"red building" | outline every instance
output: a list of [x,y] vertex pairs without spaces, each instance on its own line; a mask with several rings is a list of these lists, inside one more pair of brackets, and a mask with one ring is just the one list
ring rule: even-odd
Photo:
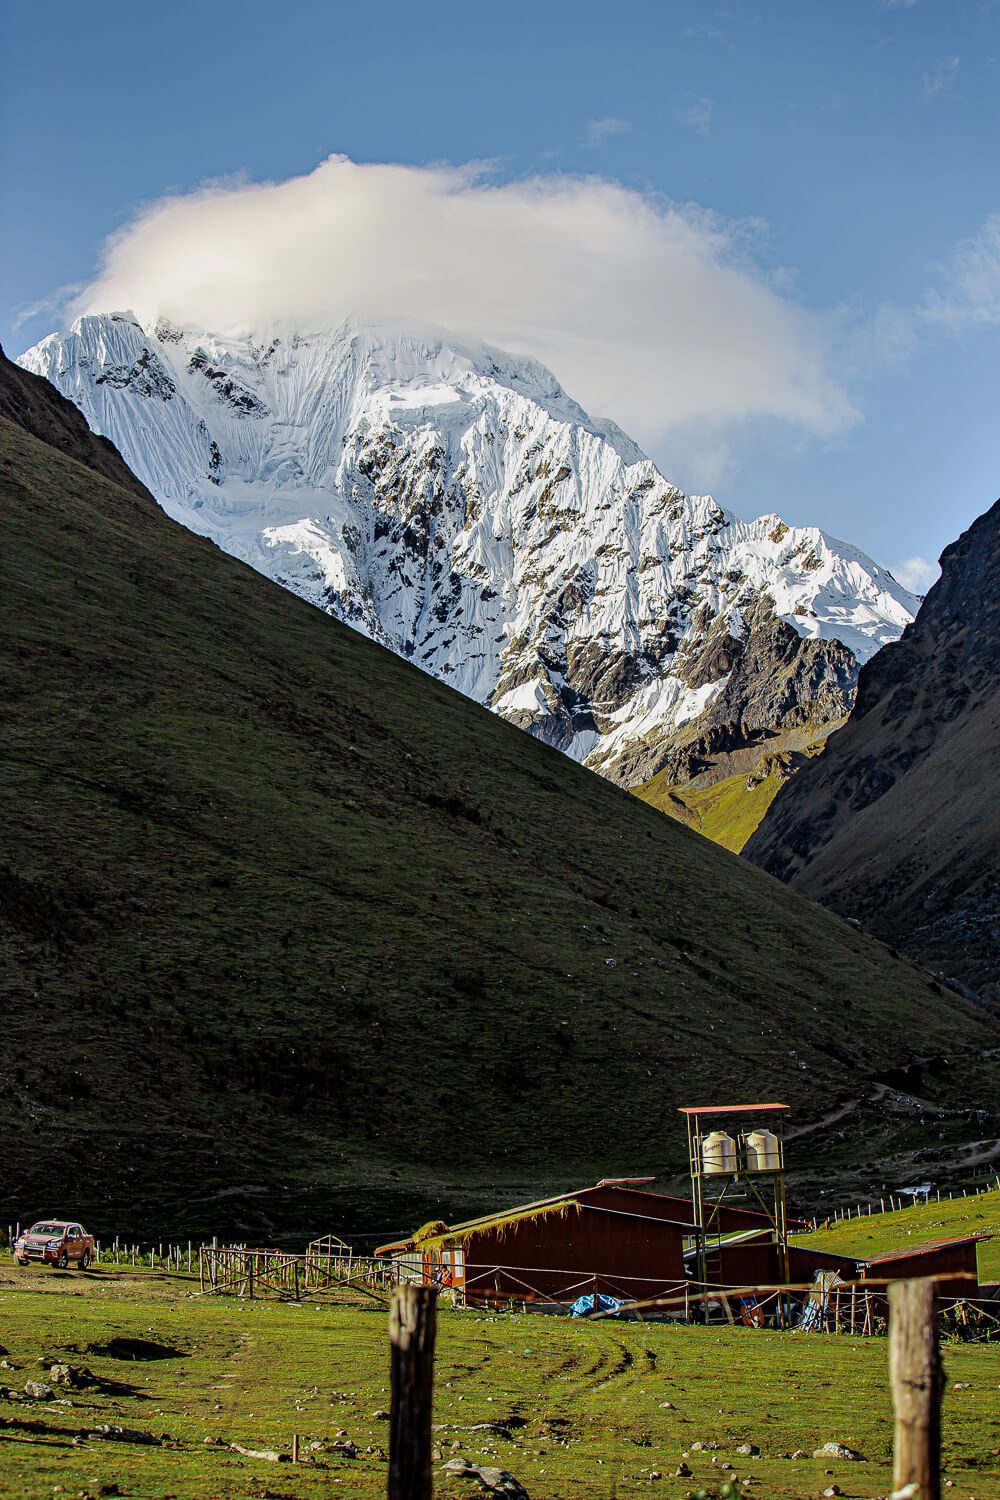
[[[452,1288],[471,1303],[571,1303],[581,1296],[598,1293],[630,1302],[694,1291],[694,1215],[690,1199],[648,1191],[651,1178],[614,1179],[449,1226],[440,1220],[429,1223],[409,1237],[380,1246],[375,1254],[392,1258],[401,1278]],[[881,1254],[844,1254],[811,1247],[807,1234],[788,1244],[788,1283],[782,1274],[773,1228],[765,1215],[723,1204],[717,1213],[722,1242],[712,1247],[708,1259],[708,1287],[752,1289],[786,1284],[804,1286],[814,1284],[818,1272],[833,1272],[838,1309],[845,1296],[853,1317],[887,1317],[886,1282],[913,1276],[939,1276],[942,1299],[978,1297],[977,1250],[986,1233],[924,1243]]]
[[[585,1294],[598,1293],[630,1300],[668,1295],[685,1287],[685,1241],[694,1231],[691,1201],[644,1190],[653,1179],[605,1179],[596,1185],[450,1226],[436,1220],[409,1238],[381,1246],[375,1254],[392,1257],[404,1277],[459,1289],[469,1301],[494,1302],[512,1300],[568,1303]],[[761,1226],[762,1216],[745,1210],[724,1208],[724,1228],[733,1232]]]
[[981,1233],[923,1243],[867,1257],[861,1264],[861,1280],[866,1281],[883,1281],[929,1276],[938,1278],[937,1295],[944,1300],[977,1298],[979,1294],[978,1265],[978,1247],[980,1242],[992,1238],[989,1234]]
[[810,1252],[807,1239],[794,1247],[796,1263],[804,1270],[813,1266],[838,1270],[843,1280],[876,1283],[916,1277],[939,1277],[939,1294],[944,1298],[969,1298],[978,1296],[978,1244],[991,1237],[987,1232],[908,1245],[904,1248],[878,1253],[854,1255]]
[[[759,1287],[783,1284],[785,1280],[773,1232],[767,1229],[755,1229],[731,1236],[710,1249],[707,1259],[708,1282],[711,1286],[734,1287]],[[844,1256],[788,1244],[788,1284],[813,1282],[815,1270],[835,1270],[845,1277],[845,1266],[850,1265],[853,1274],[854,1261]]]
[[[940,1278],[939,1293],[942,1298],[975,1298],[978,1294],[977,1252],[979,1241],[990,1237],[986,1234],[972,1235],[909,1245],[901,1249],[874,1254],[854,1254],[810,1248],[808,1235],[788,1247],[790,1284],[812,1283],[817,1271],[836,1271],[843,1283],[860,1282],[879,1283],[912,1277],[933,1276]],[[780,1280],[776,1249],[763,1235],[749,1234],[726,1240],[710,1262],[710,1281],[717,1285],[750,1287],[771,1284]]]

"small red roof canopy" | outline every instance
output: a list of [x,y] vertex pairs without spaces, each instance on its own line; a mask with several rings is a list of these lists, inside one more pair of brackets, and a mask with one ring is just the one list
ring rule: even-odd
[[989,1232],[977,1232],[971,1234],[915,1244],[866,1256],[856,1255],[850,1257],[862,1264],[874,1265],[895,1260],[928,1255],[960,1245],[975,1243],[993,1238]]
[[788,1110],[789,1106],[781,1103],[762,1103],[760,1104],[747,1104],[720,1106],[678,1107],[678,1111],[687,1115],[719,1115],[752,1112],[756,1113],[770,1111]]

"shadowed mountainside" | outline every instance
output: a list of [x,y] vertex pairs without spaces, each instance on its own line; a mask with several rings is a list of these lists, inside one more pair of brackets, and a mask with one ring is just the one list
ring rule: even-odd
[[[794,1107],[803,1194],[849,1182],[848,1161],[864,1176],[926,1171],[918,1161],[952,1161],[984,1127],[968,1099],[990,1075],[991,1019],[836,918],[296,598],[168,519],[139,488],[116,483],[11,421],[0,419],[3,621],[0,888],[3,1024],[0,1076],[4,1221],[68,1207],[108,1230],[239,1232],[258,1239],[347,1227],[379,1237],[446,1210],[449,1217],[604,1173],[682,1170],[685,1149],[675,1105],[734,1095],[784,1098]],[[35,426],[87,446],[75,411],[41,380],[29,383]],[[956,1066],[964,1073],[961,1103],[949,1083]]]
[[149,492],[128,467],[111,441],[93,432],[80,412],[70,401],[54,401],[52,387],[10,361],[0,348],[0,417],[20,426],[35,437],[117,484],[155,502]]
[[745,847],[746,857],[921,961],[989,997],[998,998],[1000,810],[1000,500],[942,554],[942,575],[899,642],[886,646],[861,670],[856,705],[845,727],[831,738],[824,753],[782,789],[759,830]]

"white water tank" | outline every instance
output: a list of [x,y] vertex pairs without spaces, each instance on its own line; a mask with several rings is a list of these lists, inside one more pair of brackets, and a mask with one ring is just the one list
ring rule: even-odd
[[703,1175],[711,1175],[735,1173],[737,1169],[737,1152],[735,1140],[724,1131],[716,1130],[703,1137],[701,1150],[702,1162]]
[[781,1170],[781,1154],[779,1142],[775,1134],[765,1129],[757,1129],[748,1133],[745,1139],[746,1157],[746,1167],[749,1172],[771,1172]]

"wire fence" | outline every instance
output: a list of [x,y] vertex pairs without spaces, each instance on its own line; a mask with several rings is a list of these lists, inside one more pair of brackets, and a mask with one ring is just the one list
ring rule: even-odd
[[[161,1241],[153,1243],[130,1242],[117,1237],[109,1243],[94,1238],[91,1265],[131,1266],[137,1268],[155,1269],[176,1274],[196,1274],[198,1261],[198,1242],[191,1240],[176,1242]],[[15,1244],[22,1232],[21,1225],[8,1225],[6,1232],[6,1249],[13,1254]],[[0,1230],[0,1241],[4,1237]]]
[[1000,1175],[990,1171],[981,1185],[943,1191],[932,1186],[902,1191],[898,1190],[886,1196],[837,1209],[827,1216],[815,1216],[807,1222],[813,1231],[833,1227],[848,1220],[864,1218],[903,1211],[919,1205],[925,1205],[933,1202],[942,1203],[981,1196],[988,1193],[1000,1190]]

